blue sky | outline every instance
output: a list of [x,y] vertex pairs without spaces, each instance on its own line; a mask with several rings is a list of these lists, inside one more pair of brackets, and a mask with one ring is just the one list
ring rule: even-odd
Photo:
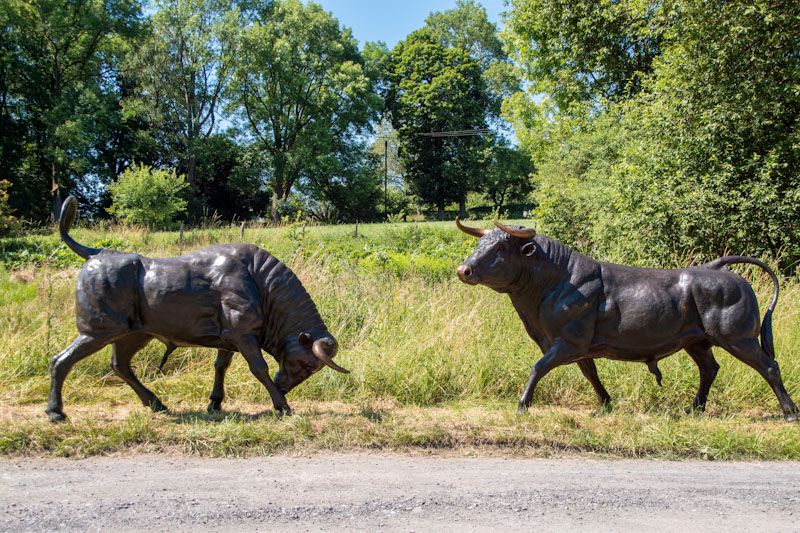
[[[361,45],[366,41],[384,41],[390,49],[411,32],[421,27],[429,12],[447,10],[455,7],[456,0],[314,0],[337,18],[342,25],[350,27]],[[502,0],[477,0],[486,8],[489,18],[500,26],[500,14],[506,9]]]

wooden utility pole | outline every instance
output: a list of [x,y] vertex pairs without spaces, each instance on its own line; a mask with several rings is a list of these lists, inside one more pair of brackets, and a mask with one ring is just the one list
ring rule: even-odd
[[385,220],[388,220],[388,139],[384,139],[384,216]]

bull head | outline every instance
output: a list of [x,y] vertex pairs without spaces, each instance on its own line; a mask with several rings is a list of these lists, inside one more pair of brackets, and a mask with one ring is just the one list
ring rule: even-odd
[[529,268],[526,264],[526,259],[534,257],[538,249],[537,243],[533,240],[537,232],[530,228],[506,226],[494,220],[495,230],[465,227],[457,217],[456,225],[463,232],[480,239],[473,253],[458,267],[457,272],[460,280],[470,285],[483,284],[499,292],[509,292],[519,281],[523,271]]
[[283,394],[287,393],[324,366],[345,374],[350,372],[332,361],[338,350],[338,345],[334,337],[327,332],[315,336],[308,332],[304,332],[287,344],[285,354],[281,362],[279,370],[275,376],[275,383]]

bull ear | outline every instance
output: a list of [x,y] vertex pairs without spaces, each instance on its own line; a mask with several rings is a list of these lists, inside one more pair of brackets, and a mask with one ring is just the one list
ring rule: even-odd
[[537,245],[533,242],[527,242],[520,248],[520,252],[527,257],[531,257],[537,250]]
[[312,336],[308,333],[307,332],[303,332],[298,336],[298,340],[302,346],[306,348],[310,348],[312,346],[313,342]]

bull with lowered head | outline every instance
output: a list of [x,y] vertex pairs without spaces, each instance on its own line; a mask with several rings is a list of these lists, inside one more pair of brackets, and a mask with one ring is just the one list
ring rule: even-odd
[[[337,348],[336,340],[328,331],[313,302],[299,280],[287,266],[266,251],[253,245],[219,245],[179,257],[152,259],[138,254],[86,247],[73,240],[68,233],[77,211],[77,203],[72,196],[64,201],[59,227],[62,240],[77,254],[87,260],[78,277],[76,294],[77,338],[51,361],[51,389],[46,411],[51,421],[64,421],[62,389],[66,376],[74,364],[111,343],[112,347],[111,366],[115,373],[131,387],[145,405],[158,412],[166,409],[159,399],[138,380],[130,365],[133,355],[154,338],[168,345],[168,353],[177,346],[200,346],[218,349],[215,378],[209,410],[219,410],[224,394],[224,377],[234,352],[242,354],[256,378],[266,387],[275,409],[280,413],[291,412],[284,395],[325,365],[344,373],[348,372],[333,361]],[[272,381],[262,350],[268,351],[278,362],[280,367]]]
[[[799,411],[784,387],[774,353],[771,318],[778,297],[778,279],[769,267],[757,259],[739,256],[724,257],[700,266],[674,270],[648,269],[598,262],[528,228],[500,224],[493,230],[466,227],[456,218],[458,229],[479,239],[476,249],[458,268],[458,276],[464,283],[485,285],[499,292],[508,294],[529,335],[540,347],[543,357],[535,363],[518,404],[518,411],[523,412],[530,406],[536,385],[548,372],[561,365],[576,363],[592,385],[601,403],[607,407],[611,399],[600,380],[593,359],[603,357],[615,360],[645,362],[661,384],[657,361],[682,349],[686,350],[699,368],[700,382],[691,408],[702,411],[719,367],[712,353],[712,345],[721,347],[759,372],[773,389],[787,421],[797,421]],[[737,263],[754,264],[767,271],[774,282],[774,295],[762,323],[754,293],[749,283],[725,266]]]

